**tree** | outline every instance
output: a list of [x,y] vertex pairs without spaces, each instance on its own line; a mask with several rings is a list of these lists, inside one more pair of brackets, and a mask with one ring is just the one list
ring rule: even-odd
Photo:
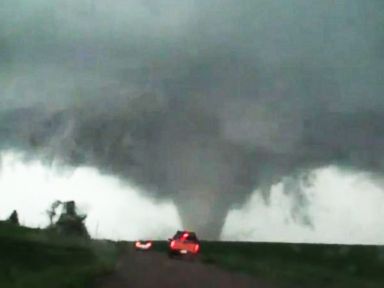
[[62,202],[58,200],[54,202],[53,202],[49,210],[47,210],[47,214],[49,218],[50,223],[50,227],[54,225],[53,221],[55,216],[57,215],[56,210],[62,203]]
[[16,210],[14,210],[11,214],[7,220],[7,222],[11,223],[15,225],[19,225],[17,226],[21,225],[19,223],[18,214]]
[[[48,210],[48,215],[50,218],[51,223],[51,227],[55,229],[59,234],[66,235],[77,236],[85,238],[89,238],[89,234],[84,223],[87,216],[84,214],[78,214],[76,207],[75,201],[71,201],[63,202],[57,201],[52,204],[51,209],[52,210]],[[62,204],[63,209],[56,223],[53,223],[53,219],[56,214],[56,209]]]

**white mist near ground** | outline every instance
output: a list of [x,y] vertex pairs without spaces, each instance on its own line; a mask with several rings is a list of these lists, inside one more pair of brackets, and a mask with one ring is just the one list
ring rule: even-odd
[[292,217],[293,199],[284,192],[283,184],[279,183],[271,188],[271,197],[268,205],[264,202],[259,193],[255,192],[247,203],[239,209],[233,210],[228,214],[222,234],[223,240],[297,242],[324,243],[367,244],[384,244],[384,190],[365,173],[350,172],[344,171],[336,167],[331,166],[313,171],[314,181],[311,186],[303,190],[308,200],[305,210],[313,224],[308,226],[297,223]]
[[46,227],[49,222],[46,211],[55,200],[65,201],[70,200],[75,200],[80,211],[87,214],[86,225],[92,237],[120,240],[132,240],[140,238],[149,238],[162,239],[171,235],[181,226],[177,210],[171,202],[158,203],[140,196],[140,191],[134,187],[122,183],[113,177],[102,175],[95,169],[84,167],[69,170],[50,169],[39,161],[23,162],[20,154],[10,152],[2,154],[0,177],[0,219],[6,218],[15,208],[18,212],[20,222],[24,225],[35,227]]
[[[5,152],[1,155],[0,182],[0,219],[5,219],[15,208],[18,212],[21,224],[33,227],[44,227],[48,225],[48,219],[46,211],[55,200],[75,200],[80,211],[87,214],[86,224],[92,237],[120,240],[132,240],[142,238],[165,239],[172,235],[178,229],[182,229],[180,218],[173,202],[158,202],[143,196],[140,190],[132,185],[125,184],[113,177],[100,174],[96,169],[87,167],[66,170],[47,167],[37,160],[24,162],[21,154]],[[293,199],[285,193],[282,182],[272,187],[269,204],[265,203],[257,191],[253,195],[241,208],[232,211],[228,214],[222,234],[222,240],[286,242],[349,243],[372,244],[384,244],[384,191],[364,173],[355,173],[343,171],[335,167],[327,167],[313,171],[314,179],[313,185],[303,190],[309,201],[306,210],[312,221],[313,226],[306,226],[294,221],[292,215]]]

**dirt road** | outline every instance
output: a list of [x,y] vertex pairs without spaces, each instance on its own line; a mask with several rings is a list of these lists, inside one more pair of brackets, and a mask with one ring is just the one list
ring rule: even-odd
[[98,281],[97,288],[147,288],[151,287],[168,288],[192,288],[196,287],[201,288],[214,288],[218,287],[223,288],[271,288],[249,276],[241,274],[225,271],[211,265],[206,265],[198,261],[191,262],[179,259],[169,259],[165,253],[153,252],[137,252],[132,249],[128,249],[120,259],[117,265],[116,270],[113,274]]

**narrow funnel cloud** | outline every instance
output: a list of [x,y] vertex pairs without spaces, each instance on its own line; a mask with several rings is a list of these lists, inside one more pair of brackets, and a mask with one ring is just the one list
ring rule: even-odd
[[[140,0],[107,2],[99,0],[61,2],[44,0],[23,2],[5,0],[0,3],[0,149],[21,149],[31,157],[40,158],[48,164],[54,161],[64,167],[91,166],[103,172],[140,185],[148,194],[158,199],[171,199],[176,203],[185,228],[197,230],[203,238],[217,239],[229,209],[246,201],[254,190],[261,191],[266,199],[271,186],[285,177],[298,177],[307,171],[331,164],[381,175],[384,167],[384,84],[383,24],[384,6],[382,1],[349,0],[321,1],[214,0],[210,1],[164,0],[155,2]],[[299,188],[289,194],[299,201],[298,211],[304,211],[306,203]]]

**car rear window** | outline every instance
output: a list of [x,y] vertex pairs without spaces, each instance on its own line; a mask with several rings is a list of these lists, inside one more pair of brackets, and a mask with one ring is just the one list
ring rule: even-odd
[[193,241],[197,241],[197,238],[195,234],[193,233],[194,234],[189,234],[189,235],[186,240]]
[[182,236],[186,233],[188,233],[188,238],[187,236],[186,240],[191,241],[198,241],[198,240],[195,233],[191,232],[182,231],[179,231],[174,235],[173,239],[178,239],[182,238]]
[[180,236],[182,236],[184,232],[182,231],[177,231],[177,232],[173,237],[173,239],[178,239],[182,237]]

